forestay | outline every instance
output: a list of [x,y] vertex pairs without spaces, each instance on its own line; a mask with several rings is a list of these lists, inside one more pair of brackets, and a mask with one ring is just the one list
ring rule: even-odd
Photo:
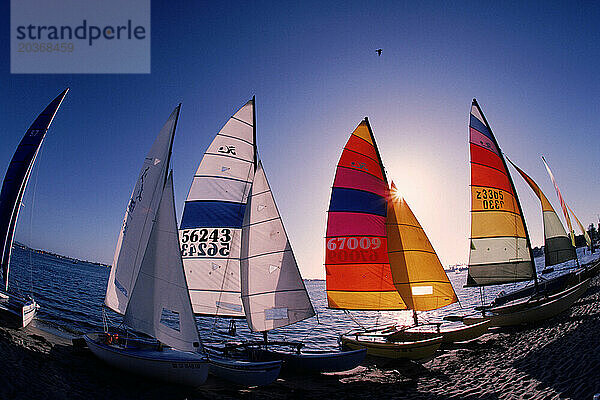
[[235,317],[244,318],[244,313],[241,300],[240,275],[240,250],[242,225],[248,197],[254,176],[255,162],[254,98],[231,117],[215,138],[206,151],[195,175],[186,200],[179,233],[185,271],[194,313],[201,315]]
[[386,223],[388,252],[394,284],[408,308],[417,311],[426,311],[440,308],[458,301],[457,297],[438,257],[425,232],[405,200],[399,193],[392,181]]
[[151,231],[138,273],[123,320],[125,324],[134,329],[154,337],[161,342],[174,348],[185,351],[191,351],[198,350],[200,343],[185,279],[179,244],[174,202],[173,183],[172,173],[170,172],[164,190],[157,190],[160,199],[158,211],[155,220],[151,225]]
[[507,159],[515,168],[528,184],[532,190],[540,200],[542,209],[545,243],[544,247],[545,259],[545,265],[549,266],[561,263],[576,258],[575,248],[573,247],[569,238],[553,207],[539,187],[528,175],[517,166],[507,157]]
[[374,138],[366,117],[351,135],[343,151],[338,164],[333,185],[328,215],[326,238],[326,257],[325,261],[327,298],[329,308],[364,310],[396,310],[407,309],[405,304],[394,286],[388,257],[386,231],[387,199],[389,195],[389,189]]
[[315,315],[313,308],[301,276],[270,187],[261,162],[258,162],[242,230],[241,291],[242,300],[248,324],[252,331],[265,331],[292,324]]
[[51,102],[38,116],[22,138],[11,160],[5,176],[0,194],[0,239],[2,247],[1,265],[4,287],[8,291],[9,265],[14,235],[22,198],[35,160],[50,125],[56,113],[69,89],[66,89]]
[[161,130],[152,147],[148,153],[141,168],[140,173],[127,207],[118,241],[107,287],[105,302],[106,306],[118,313],[124,314],[126,310],[134,283],[139,271],[149,238],[162,193],[162,189],[166,180],[173,139],[180,108],[180,104],[174,110]]
[[535,272],[531,248],[527,230],[515,189],[504,159],[496,140],[476,101],[473,99],[469,126],[470,136],[471,176],[471,238],[467,286],[491,285],[535,279]]

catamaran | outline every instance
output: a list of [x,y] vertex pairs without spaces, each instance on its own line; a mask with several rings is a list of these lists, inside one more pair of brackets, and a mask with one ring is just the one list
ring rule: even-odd
[[2,253],[0,262],[3,279],[3,286],[0,290],[0,316],[10,324],[19,327],[25,327],[33,320],[39,307],[35,300],[29,295],[18,292],[9,287],[9,277],[11,254],[16,226],[23,196],[38,153],[56,113],[69,89],[67,88],[50,103],[35,120],[23,137],[14,154],[5,176],[0,194],[0,238],[2,246]]
[[209,363],[201,344],[187,289],[177,232],[172,173],[168,173],[174,134],[180,109],[178,105],[163,127],[144,161],[125,213],[107,286],[105,306],[123,316],[123,324],[128,330],[111,330],[106,326],[104,332],[91,333],[83,335],[88,347],[97,357],[118,368],[149,377],[195,387],[203,384],[207,379]]
[[343,345],[350,348],[366,348],[368,354],[385,357],[421,360],[432,358],[443,341],[460,341],[469,340],[479,336],[487,330],[487,321],[472,327],[463,327],[456,329],[441,329],[439,324],[431,324],[431,330],[425,329],[427,324],[418,320],[417,311],[429,311],[457,302],[457,297],[430,242],[418,221],[393,184],[390,189],[375,139],[366,117],[352,133],[341,155],[333,185],[328,216],[326,239],[326,277],[328,308],[354,310],[413,310],[414,325],[377,327],[373,329],[362,329],[344,334],[340,338]]
[[[494,285],[534,280],[533,297],[527,296],[514,304],[493,304],[481,307],[482,317],[462,317],[463,322],[467,324],[478,323],[484,319],[490,319],[492,326],[518,325],[549,318],[569,308],[585,291],[589,285],[589,280],[585,280],[564,290],[544,295],[538,279],[528,233],[518,197],[505,160],[491,129],[478,104],[474,98],[471,109],[469,126],[470,136],[472,205],[471,210],[471,239],[467,285],[471,287]],[[547,265],[566,261],[574,257],[574,249],[570,245],[558,218],[546,198],[533,181],[523,173],[524,178],[541,200],[545,227]]]
[[[232,370],[217,354],[235,355],[249,361],[264,362],[255,364],[265,369],[261,377],[257,372],[255,378],[265,384],[277,377],[282,359],[285,366],[309,372],[339,371],[354,368],[364,357],[364,351],[348,352],[305,352],[302,342],[269,341],[267,335],[269,331],[296,323],[315,315],[262,164],[257,155],[255,106],[253,98],[231,118],[216,137],[206,152],[195,175],[185,206],[180,231],[180,237],[186,271],[195,310],[199,315],[234,318],[245,318],[251,331],[264,333],[264,341],[247,341],[207,347],[214,352],[211,356],[211,373],[238,383],[244,378],[248,384],[253,384],[248,371]],[[245,375],[237,377],[237,371]]]

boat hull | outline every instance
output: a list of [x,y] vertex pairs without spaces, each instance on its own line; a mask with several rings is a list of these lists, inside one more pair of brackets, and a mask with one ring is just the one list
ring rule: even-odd
[[88,348],[99,358],[108,364],[118,368],[135,374],[158,379],[172,383],[195,387],[205,384],[209,370],[208,358],[203,354],[181,351],[171,348],[158,349],[157,346],[147,348],[138,346],[130,347],[121,344],[115,345],[105,343],[105,333],[92,333],[83,335]]
[[338,372],[350,370],[358,366],[364,359],[367,353],[367,349],[361,348],[362,349],[336,351],[332,352],[306,352],[296,353],[273,350],[257,349],[251,350],[261,359],[279,360],[283,361],[283,368],[287,370],[293,370],[297,372],[307,373]]
[[0,317],[5,321],[7,325],[13,326],[17,328],[25,328],[35,317],[39,306],[34,299],[28,296],[24,296],[13,292],[0,291]]
[[267,385],[275,381],[279,375],[282,363],[281,361],[268,361],[260,362],[241,360],[213,355],[209,355],[210,363],[210,373],[213,375],[241,386],[262,386]]
[[486,319],[490,319],[490,326],[496,327],[524,325],[551,318],[568,309],[579,298],[585,293],[590,284],[590,278],[557,294],[551,296],[543,300],[536,301],[532,303],[522,303],[494,308],[487,310],[490,314],[480,317],[464,317],[462,322],[468,325],[478,323]]
[[376,337],[365,335],[354,334],[350,335],[342,335],[340,338],[343,347],[354,349],[366,349],[368,355],[378,357],[394,359],[405,359],[424,362],[432,359],[442,343],[442,337],[438,336],[422,340],[418,340],[406,342],[388,342],[380,340]]

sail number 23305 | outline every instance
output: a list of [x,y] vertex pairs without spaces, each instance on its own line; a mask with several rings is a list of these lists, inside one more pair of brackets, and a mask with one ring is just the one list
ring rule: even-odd
[[230,254],[232,235],[231,229],[223,228],[217,228],[211,229],[204,228],[200,229],[188,229],[180,231],[180,238],[182,257],[225,257]]

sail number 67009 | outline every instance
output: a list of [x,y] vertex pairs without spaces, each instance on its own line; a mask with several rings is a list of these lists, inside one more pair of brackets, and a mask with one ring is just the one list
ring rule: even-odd
[[188,229],[180,231],[180,238],[182,257],[225,257],[230,254],[232,235],[231,229],[223,228],[216,228],[212,229],[203,228],[199,229]]

